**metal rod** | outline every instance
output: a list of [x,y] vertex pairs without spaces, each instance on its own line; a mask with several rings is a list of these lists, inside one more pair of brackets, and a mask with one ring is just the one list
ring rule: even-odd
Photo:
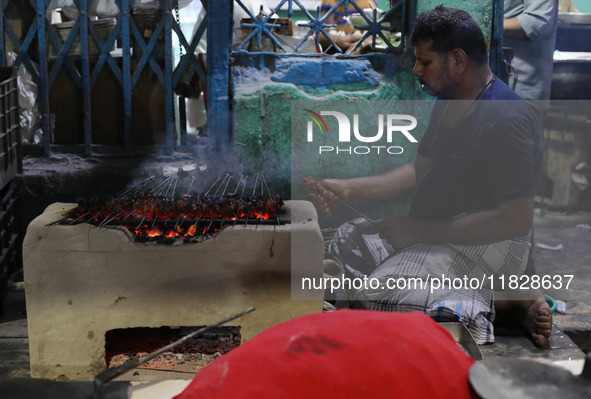
[[[190,215],[190,213],[188,214],[184,217],[182,222],[180,224],[181,229],[182,227],[182,226],[186,220],[187,220]],[[202,215],[199,215],[199,216],[196,223],[195,222],[195,226],[199,221],[201,219]]]
[[254,306],[240,312],[204,327],[197,330],[143,357],[138,359],[134,359],[127,362],[120,366],[108,369],[102,372],[95,377],[93,381],[94,390],[93,391],[92,399],[98,399],[100,398],[103,385],[109,381],[143,364],[157,356],[204,332],[238,318],[243,316],[255,310]]
[[229,193],[230,196],[235,196],[237,193],[240,185],[243,179],[244,175],[241,175],[240,179],[237,182],[236,188],[233,193]]
[[[51,226],[55,224],[58,224],[68,219],[70,217],[66,216],[62,218],[52,222],[45,225],[47,228],[47,226]],[[90,213],[89,211],[88,213]]]
[[181,217],[180,211],[179,214],[175,224],[174,229],[176,230],[180,219]]
[[229,177],[226,183],[226,184],[222,193],[222,195],[223,197],[226,193],[228,186],[231,180],[232,182],[233,178],[234,177],[230,176]]
[[93,220],[97,217],[103,212],[101,211],[99,211],[99,212],[92,216],[89,220]]
[[191,182],[187,191],[187,195],[191,194],[190,193],[190,191],[194,182],[195,178],[195,176],[192,176],[192,178]]
[[257,174],[255,179],[254,188],[253,186],[253,191],[252,195],[254,196],[255,195],[258,182],[260,175],[261,174]]
[[70,224],[72,224],[81,219],[92,212],[89,211],[87,212],[86,213],[82,215],[70,222]]
[[251,208],[249,208],[248,210],[247,208],[246,219],[244,227],[245,226],[244,228],[246,228],[247,223],[248,225],[249,216]]
[[[195,221],[194,225],[197,229],[197,226],[199,222],[202,218],[202,215],[198,215],[200,216],[198,217],[196,223]],[[182,222],[181,225],[182,227]]]
[[150,189],[150,193],[156,195],[161,192],[161,187],[165,184],[166,184],[168,180],[170,177],[166,179],[151,190]]
[[220,179],[222,177],[218,177],[206,192],[204,195],[205,196],[207,196],[211,190],[212,190],[215,185]]
[[375,224],[378,222],[366,216],[362,213],[348,204],[337,198],[335,198],[335,200],[352,211],[356,213],[360,216],[368,221],[373,224]]
[[[214,194],[215,195],[217,195],[219,191],[222,187],[226,181],[230,176],[229,172],[228,174],[227,172],[224,178],[220,184],[218,188]],[[223,193],[222,194],[223,196]]]
[[243,198],[246,187],[248,176],[249,175],[245,175],[245,176],[242,192],[240,196],[240,200],[241,199]]
[[129,217],[133,214],[138,210],[139,210],[139,207],[138,207],[124,217],[123,220],[127,219]]
[[213,216],[208,226],[204,231],[203,234],[204,235],[208,232],[212,225],[215,219]]
[[113,217],[109,219],[106,218],[98,225],[101,226],[108,224],[111,221],[115,219],[123,213],[125,212],[125,210],[121,210],[120,212]]
[[[168,193],[170,188],[172,187],[172,190],[171,197],[174,197],[174,191],[175,193],[177,183],[179,179],[175,175],[171,181],[166,191],[166,195],[164,196],[168,197]],[[173,184],[174,182],[174,186]]]
[[[165,197],[169,197],[168,196],[169,191],[173,185],[173,183],[175,183],[177,179],[175,176],[171,176],[169,179],[164,195]],[[174,194],[174,189],[172,194],[173,196]],[[175,185],[176,187],[176,184]]]
[[133,194],[137,193],[145,186],[156,177],[152,176],[148,178],[133,184],[129,186],[117,194],[118,199],[119,198],[128,196],[133,193]]
[[138,230],[144,222],[147,216],[144,216],[142,220],[140,222],[136,228],[136,230]]
[[161,183],[152,190],[150,191],[155,195],[161,195],[168,186],[172,177],[173,176],[170,176],[167,178]]
[[267,191],[267,194],[270,198],[271,194],[270,191],[268,187],[265,179],[263,175],[262,177],[262,181],[264,186]]
[[111,213],[109,214],[105,217],[103,219],[99,224],[99,226],[102,226],[104,224],[105,220],[106,220],[114,213]]

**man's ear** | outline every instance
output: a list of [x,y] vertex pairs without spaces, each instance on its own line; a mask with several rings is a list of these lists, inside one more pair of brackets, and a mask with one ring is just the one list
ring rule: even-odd
[[457,72],[459,73],[463,73],[467,66],[468,57],[464,50],[457,48],[453,50],[452,49],[451,56],[452,63]]

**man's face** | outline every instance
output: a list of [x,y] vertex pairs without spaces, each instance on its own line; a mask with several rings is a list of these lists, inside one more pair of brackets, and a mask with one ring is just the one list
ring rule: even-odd
[[413,69],[413,74],[418,77],[423,90],[434,96],[449,98],[453,98],[455,90],[449,76],[448,57],[439,54],[431,49],[431,41],[418,43],[415,47],[414,51],[416,62]]

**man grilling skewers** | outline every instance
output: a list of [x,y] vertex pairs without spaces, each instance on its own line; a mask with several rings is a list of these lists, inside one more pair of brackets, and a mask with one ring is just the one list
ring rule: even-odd
[[[542,152],[539,126],[536,118],[525,102],[493,74],[487,63],[487,49],[483,34],[476,22],[464,11],[440,6],[421,15],[417,21],[411,38],[416,59],[413,71],[425,91],[437,97],[430,120],[414,161],[379,175],[344,179],[324,179],[319,184],[343,200],[359,200],[368,199],[389,201],[412,195],[408,217],[383,220],[377,226],[360,219],[340,226],[328,249],[341,260],[346,274],[352,277],[368,276],[381,284],[350,291],[351,306],[375,310],[400,311],[422,311],[437,319],[459,321],[466,325],[479,343],[494,342],[493,322],[518,322],[537,346],[547,346],[552,324],[550,309],[541,293],[530,290],[527,298],[508,291],[498,292],[500,279],[521,277],[527,263],[533,219],[534,197]],[[444,276],[461,279],[466,276],[488,282],[475,290],[472,286],[434,288],[434,278]],[[403,288],[389,289],[392,278],[417,278],[431,281],[430,289]]]

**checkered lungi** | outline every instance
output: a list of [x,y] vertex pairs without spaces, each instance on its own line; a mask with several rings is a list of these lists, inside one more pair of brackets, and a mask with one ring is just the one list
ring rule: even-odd
[[[439,321],[461,322],[469,329],[478,344],[494,342],[493,323],[495,314],[493,289],[498,287],[498,276],[522,275],[526,267],[530,244],[530,235],[492,244],[467,246],[458,245],[418,243],[396,251],[384,240],[380,238],[373,225],[364,219],[356,219],[339,226],[334,238],[328,244],[328,251],[343,263],[345,277],[361,279],[366,277],[380,284],[347,291],[351,306],[374,310],[407,312],[421,311]],[[442,286],[442,282],[453,280],[466,282],[466,278],[483,282],[476,290],[467,284]],[[415,282],[405,287],[405,282]]]

